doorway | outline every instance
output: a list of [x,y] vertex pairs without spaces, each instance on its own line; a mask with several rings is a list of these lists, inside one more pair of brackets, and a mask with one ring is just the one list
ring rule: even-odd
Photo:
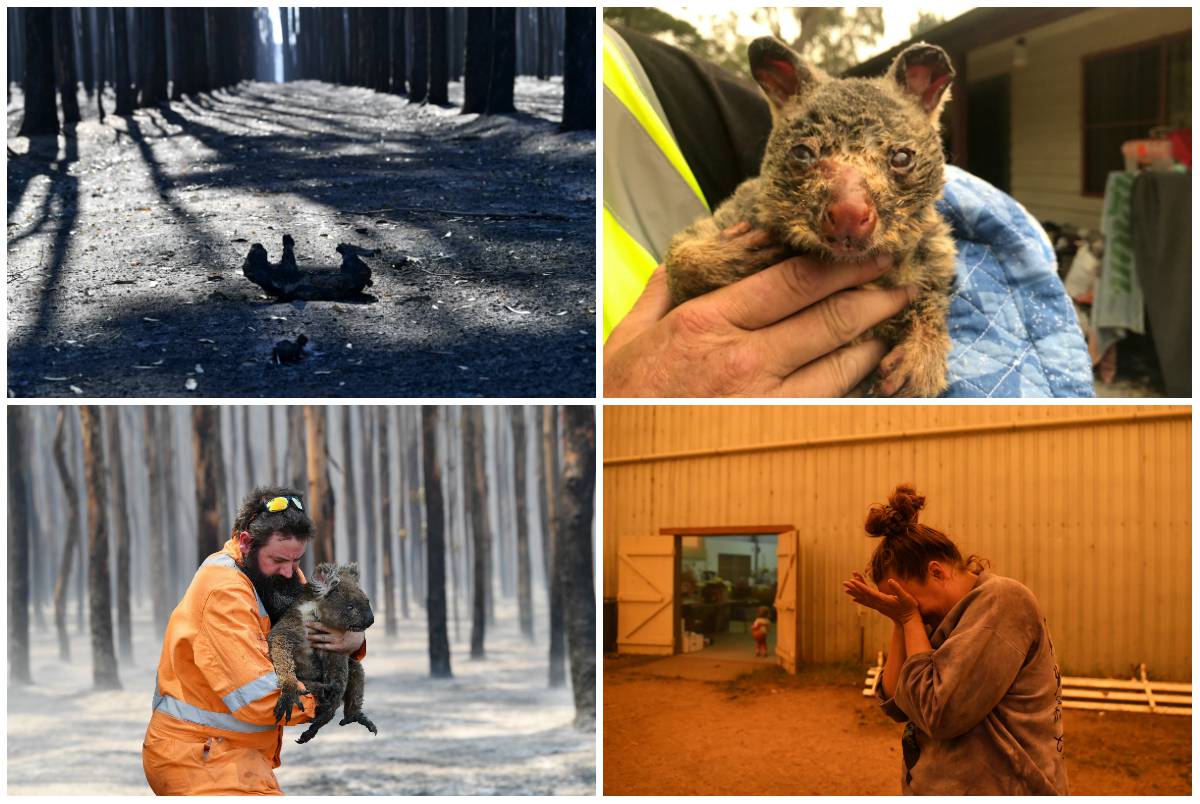
[[969,84],[968,125],[967,170],[1005,192],[1011,192],[1010,142],[1010,123],[1011,105],[1010,80],[1008,74]]
[[[675,596],[675,653],[774,664],[778,618],[775,606],[778,580],[778,536],[774,534],[722,534],[718,535],[680,535],[675,553],[677,566]],[[757,630],[766,630],[766,653],[762,656],[753,633]]]

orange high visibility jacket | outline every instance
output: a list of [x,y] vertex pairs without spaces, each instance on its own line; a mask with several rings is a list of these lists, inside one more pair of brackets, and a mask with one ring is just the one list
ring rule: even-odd
[[[143,764],[150,787],[159,795],[282,794],[272,770],[280,764],[283,728],[275,723],[274,709],[279,697],[278,680],[268,654],[269,617],[249,578],[237,566],[241,558],[240,545],[232,539],[202,563],[188,589],[169,619],[158,669],[152,716],[143,745]],[[309,721],[315,710],[315,699],[308,694],[302,696],[304,712],[293,711],[289,725]],[[354,658],[365,655],[365,645]]]

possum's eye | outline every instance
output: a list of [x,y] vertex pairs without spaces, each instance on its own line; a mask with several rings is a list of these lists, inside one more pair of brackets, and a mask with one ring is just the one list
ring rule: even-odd
[[814,164],[817,160],[817,155],[815,149],[810,145],[805,143],[801,143],[794,146],[791,150],[792,156],[799,166],[806,168]]
[[914,158],[914,153],[910,149],[904,148],[900,148],[893,152],[890,160],[890,164],[893,169],[902,172],[906,172],[913,166]]

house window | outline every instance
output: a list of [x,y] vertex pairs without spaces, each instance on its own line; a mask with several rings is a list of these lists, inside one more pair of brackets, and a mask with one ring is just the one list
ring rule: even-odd
[[1149,137],[1151,129],[1162,126],[1173,128],[1190,126],[1190,33],[1111,52],[1084,57],[1083,193],[1087,195],[1103,195],[1108,172],[1124,169],[1120,147],[1126,140]]

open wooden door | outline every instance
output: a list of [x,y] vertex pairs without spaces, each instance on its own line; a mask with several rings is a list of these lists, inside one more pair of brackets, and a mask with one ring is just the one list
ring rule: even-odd
[[619,653],[671,655],[674,651],[674,538],[667,536],[636,537],[621,537],[618,546],[618,649]]
[[776,656],[780,665],[789,673],[795,673],[797,668],[798,632],[798,602],[799,596],[798,577],[798,535],[795,530],[778,533],[777,548],[777,591],[774,603],[777,617],[776,628]]

